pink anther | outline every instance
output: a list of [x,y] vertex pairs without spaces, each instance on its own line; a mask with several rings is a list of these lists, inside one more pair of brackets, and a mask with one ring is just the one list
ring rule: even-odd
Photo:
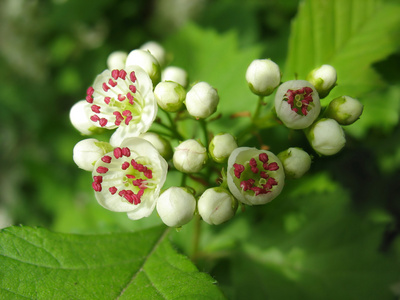
[[107,173],[109,169],[106,167],[100,166],[96,169],[96,173],[97,171],[98,173],[103,174]]
[[99,121],[100,126],[103,127],[107,125],[108,121],[106,118],[101,118]]
[[133,70],[130,74],[130,80],[134,83],[135,82],[137,78],[136,79],[135,73]]
[[100,113],[100,106],[96,105],[92,105],[91,108],[92,111],[96,113]]
[[128,92],[126,95],[129,100],[129,102],[132,106],[134,103],[134,98],[131,93]]
[[124,162],[121,167],[123,169],[121,170],[125,170],[130,166],[129,162]]
[[241,174],[245,169],[246,168],[242,165],[235,163],[233,164],[234,170],[234,175],[238,178],[240,178]]
[[111,99],[110,97],[106,97],[105,96],[104,101],[107,105],[110,103]]
[[117,188],[114,186],[109,188],[109,192],[113,195],[117,192]]
[[103,90],[106,92],[111,88],[104,82],[102,85]]
[[120,94],[119,93],[117,99],[122,102],[123,101],[127,98],[126,97]]
[[125,80],[125,78],[127,74],[125,70],[121,69],[119,72],[119,77],[124,80]]
[[115,79],[113,80],[117,80],[119,76],[119,70],[118,69],[114,69],[113,71],[112,69],[111,76]]
[[114,81],[110,78],[108,82],[108,83],[113,87],[117,86],[117,82]]
[[93,115],[89,118],[94,122],[96,122],[100,120],[99,116],[95,115]]
[[123,149],[122,147],[122,155],[125,156],[129,157],[131,155],[131,151],[130,150],[128,147],[124,147]]
[[118,147],[114,149],[113,152],[114,155],[117,160],[119,158],[122,157],[122,149],[119,147]]
[[106,163],[111,163],[112,158],[110,156],[106,155],[102,157],[101,160]]
[[94,92],[94,88],[91,86],[87,89],[86,93],[88,96],[92,96]]
[[260,153],[259,156],[259,160],[264,163],[268,162],[268,158],[269,159],[267,154],[265,153]]
[[129,85],[129,88],[132,93],[136,93],[136,86],[134,85]]
[[89,103],[93,103],[93,97],[88,95],[87,97],[86,95],[86,101]]

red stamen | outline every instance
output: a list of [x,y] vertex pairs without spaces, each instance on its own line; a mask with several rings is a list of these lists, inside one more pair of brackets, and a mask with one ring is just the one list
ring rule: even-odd
[[110,78],[108,82],[108,83],[113,87],[117,86],[117,82],[114,81]]
[[122,102],[122,101],[126,99],[126,97],[120,94],[119,93],[117,99]]
[[125,156],[129,157],[131,155],[131,151],[130,150],[128,147],[124,147],[123,149],[122,147],[122,155]]
[[134,98],[131,93],[128,92],[126,95],[129,100],[129,102],[132,106],[134,103]]
[[122,149],[118,147],[114,149],[113,152],[114,155],[116,159],[117,159],[121,157],[122,157]]
[[268,179],[269,176],[266,172],[262,171],[261,170],[260,175],[261,177],[265,179]]
[[268,162],[268,158],[269,159],[267,154],[265,153],[260,153],[259,156],[259,160],[264,163]]
[[268,165],[268,170],[273,171],[275,171],[279,169],[279,167],[277,163],[275,162],[272,163]]
[[119,70],[115,69],[113,70],[112,70],[111,74],[115,81],[116,80],[117,80],[119,76]]
[[96,169],[96,173],[97,172],[101,174],[104,174],[108,172],[108,168],[107,167],[100,166]]
[[111,99],[110,97],[106,97],[105,96],[104,101],[107,105],[110,103]]
[[102,86],[103,90],[106,92],[111,88],[108,86],[106,86],[108,85],[104,82]]
[[100,118],[96,115],[94,115],[89,118],[94,122],[96,122],[100,120]]
[[112,158],[111,157],[106,155],[107,156],[104,156],[100,159],[104,162],[107,163],[111,163]]
[[130,179],[132,179],[136,178],[136,176],[129,174],[127,174],[126,177]]
[[128,125],[129,125],[129,122],[134,118],[132,116],[128,116],[125,120],[125,124]]
[[242,165],[234,163],[233,165],[234,169],[234,175],[238,178],[240,178],[241,174],[245,169],[246,168]]
[[102,191],[102,187],[100,183],[94,182],[92,183],[92,187],[96,192],[100,192]]
[[127,74],[125,70],[121,69],[119,72],[119,77],[124,80],[125,80],[125,78]]
[[129,85],[129,88],[132,93],[136,93],[136,86],[134,85]]
[[106,126],[108,122],[107,119],[103,118],[102,117],[99,121],[100,126],[102,127]]
[[135,72],[133,70],[130,74],[130,80],[133,82],[137,81],[136,80]]
[[152,174],[152,170],[148,169],[146,169],[143,173],[145,177],[148,177],[146,178],[151,179],[153,177]]
[[260,170],[256,167],[251,166],[251,171],[255,174],[257,174],[259,171]]
[[124,162],[121,167],[124,171],[125,170],[130,166],[129,162]]
[[93,103],[93,97],[88,95],[87,97],[86,95],[86,101],[89,103]]
[[98,183],[102,183],[103,179],[102,176],[93,176],[93,178],[94,182]]
[[109,188],[109,192],[113,195],[117,192],[117,188],[114,186]]
[[94,92],[94,88],[91,86],[87,89],[86,93],[88,96],[92,96]]
[[91,108],[92,111],[96,113],[100,113],[100,106],[96,105],[92,105]]

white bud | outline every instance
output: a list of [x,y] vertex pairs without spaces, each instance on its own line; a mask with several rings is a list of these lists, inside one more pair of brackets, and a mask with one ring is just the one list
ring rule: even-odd
[[161,73],[160,65],[156,58],[149,52],[144,50],[137,49],[130,52],[126,60],[126,67],[136,65],[140,67],[148,74],[152,81],[154,86],[160,81]]
[[348,96],[343,96],[334,99],[330,102],[325,112],[325,116],[329,118],[335,119],[339,124],[344,125],[349,125],[353,123],[358,120],[361,115],[363,111],[363,104],[359,100],[352,98]]
[[215,187],[206,190],[201,196],[198,201],[198,209],[199,213],[203,220],[209,224],[214,225],[218,225],[231,219],[235,214],[238,206],[238,202],[232,195],[229,191],[223,188],[219,187]]
[[198,172],[202,169],[208,158],[207,152],[206,148],[197,141],[193,139],[190,139],[183,142],[177,147],[175,149],[173,156],[173,163],[175,168],[182,172],[187,173],[194,173]]
[[215,162],[222,163],[226,162],[232,151],[238,147],[237,143],[235,139],[231,134],[227,133],[222,133],[215,136],[214,137],[211,141],[209,147],[209,151],[212,158]]
[[159,215],[162,220],[167,226],[174,227],[179,227],[189,222],[193,217],[195,211],[196,205],[196,201],[194,197],[187,189],[180,187],[170,187],[160,195],[157,201],[156,208]]
[[126,52],[122,51],[115,51],[110,54],[107,59],[107,63],[108,69],[112,70],[115,69],[124,69],[125,67],[126,60],[128,55]]
[[284,151],[283,151],[277,155],[281,161],[283,165],[285,173],[286,178],[290,178],[295,179],[302,177],[310,168],[311,164],[311,158],[309,154],[300,148],[292,147]]
[[346,141],[343,129],[335,120],[328,118],[322,118],[316,122],[309,128],[306,130],[306,134],[309,141],[311,145],[316,152],[321,155],[333,155],[339,152],[344,146]]
[[337,78],[337,72],[333,66],[324,64],[320,67],[313,70],[308,74],[306,78],[310,83],[314,85],[319,94],[320,98],[326,97],[336,84]]
[[206,118],[215,112],[217,108],[219,101],[219,97],[217,91],[212,86],[205,82],[199,82],[192,87],[186,96],[186,107],[190,115],[194,116],[196,118]]
[[311,125],[319,115],[321,109],[319,97],[318,93],[310,82],[303,80],[292,80],[285,82],[279,86],[275,96],[275,108],[277,115],[286,127],[293,129],[304,129]]
[[140,49],[143,50],[150,52],[157,60],[159,62],[160,66],[163,66],[165,64],[166,60],[166,53],[164,48],[158,43],[154,41],[149,41],[141,46]]
[[90,120],[90,116],[92,112],[90,108],[92,106],[85,100],[80,100],[72,106],[69,116],[72,124],[81,134],[85,135],[89,135],[103,132],[105,129],[98,127],[96,123],[95,123]]
[[168,140],[157,134],[152,132],[148,132],[141,134],[139,137],[144,139],[151,143],[156,149],[164,159],[169,160],[172,156],[172,149],[171,145]]
[[161,78],[162,81],[171,81],[176,82],[183,86],[185,88],[187,87],[188,83],[188,76],[187,72],[183,69],[175,66],[169,66],[162,71]]
[[175,82],[169,81],[165,81],[167,82],[162,82],[158,83],[154,90],[154,94],[158,104],[162,109],[168,112],[175,112],[179,110],[182,106],[186,96],[186,92],[184,88],[179,84]]
[[97,139],[92,138],[79,141],[75,146],[73,150],[73,159],[77,166],[82,169],[88,171],[93,171],[95,163],[106,153],[113,150],[111,145],[107,143],[98,141]]
[[279,67],[276,63],[269,59],[257,59],[252,62],[247,69],[246,74],[246,80],[252,92],[257,95],[263,96],[267,96],[273,93],[276,87],[280,84],[281,78],[281,73]]

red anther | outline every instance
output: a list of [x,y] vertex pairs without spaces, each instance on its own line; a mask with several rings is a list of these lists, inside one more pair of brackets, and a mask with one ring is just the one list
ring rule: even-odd
[[103,174],[107,173],[109,169],[106,167],[100,166],[96,169],[96,173],[97,171],[98,173]]
[[117,84],[118,83],[114,81],[110,78],[108,82],[112,87],[115,87]]
[[114,110],[113,115],[115,115],[116,118],[115,125],[119,126],[120,125],[122,120],[124,120],[124,119],[120,112],[116,111],[115,112]]
[[243,181],[240,183],[240,187],[241,187],[243,191],[246,191],[250,189],[252,187],[250,186],[249,185],[247,181]]
[[92,105],[91,108],[92,111],[96,113],[100,113],[100,106],[96,105]]
[[126,97],[120,94],[119,93],[117,99],[122,102],[123,101],[127,98]]
[[148,169],[146,169],[143,173],[145,177],[149,178],[147,179],[152,179],[153,175],[152,177],[152,170]]
[[107,163],[111,163],[112,158],[110,156],[106,155],[107,156],[103,156],[101,159],[103,162]]
[[131,151],[130,150],[128,147],[124,147],[123,149],[122,147],[122,155],[125,156],[129,157],[131,155]]
[[275,162],[271,163],[268,165],[268,170],[273,171],[275,171],[279,169],[279,167],[277,163]]
[[123,169],[121,170],[125,170],[130,166],[129,162],[124,162],[121,167]]
[[145,179],[137,179],[133,181],[132,180],[132,184],[135,186],[141,186],[144,180]]
[[89,103],[93,103],[93,97],[88,95],[87,97],[86,95],[86,101]]
[[102,183],[103,179],[102,176],[93,176],[93,178],[94,182],[98,183]]
[[132,119],[133,117],[132,116],[128,116],[125,120],[125,124],[128,125],[129,125],[129,123]]
[[251,190],[255,192],[255,196],[257,196],[261,194],[265,194],[271,191],[268,191],[259,187],[252,187]]
[[111,88],[104,82],[102,85],[103,90],[106,92]]
[[249,165],[252,167],[257,167],[257,163],[255,159],[253,158],[251,158],[249,162]]
[[298,108],[292,108],[293,111],[297,113],[298,112]]
[[132,106],[134,103],[134,98],[131,93],[128,92],[126,95],[129,100],[129,102]]
[[121,69],[119,72],[119,77],[124,80],[125,80],[125,78],[127,74],[125,70]]
[[115,79],[113,80],[117,80],[119,76],[119,70],[118,69],[114,69],[113,71],[112,69],[111,76]]
[[257,174],[259,171],[260,170],[256,167],[251,166],[251,171],[255,174]]
[[92,187],[96,192],[100,192],[102,191],[102,187],[100,183],[94,182],[92,182]]
[[109,192],[113,195],[117,192],[117,188],[114,186],[109,188]]
[[241,174],[245,169],[246,168],[242,165],[235,163],[233,164],[234,170],[234,175],[238,178],[240,178]]
[[301,110],[304,116],[306,116],[308,114],[307,107],[308,106],[302,106]]
[[105,96],[104,101],[107,105],[110,103],[111,100],[111,97],[106,97]]
[[270,177],[269,179],[268,177],[267,183],[264,184],[263,187],[268,190],[272,189],[272,187],[278,184],[276,180],[272,177]]
[[269,176],[266,172],[262,171],[261,170],[260,175],[261,177],[265,179],[268,179]]
[[127,178],[132,179],[136,178],[136,176],[130,174],[126,174],[126,176]]
[[106,118],[101,118],[99,121],[100,126],[102,127],[106,126],[108,122]]
[[305,91],[305,87],[304,87],[302,88],[301,88],[297,90],[297,94],[303,94]]
[[92,96],[94,92],[94,88],[91,86],[87,89],[86,93],[88,96]]
[[306,93],[309,94],[313,92],[313,89],[310,87],[306,87],[304,88]]
[[121,157],[122,157],[122,149],[118,147],[114,149],[113,152],[114,155],[116,159],[117,159]]
[[138,193],[137,195],[139,198],[140,200],[140,198],[143,194],[145,189],[147,188],[145,187],[143,188],[141,188]]
[[132,115],[131,111],[127,110],[126,110],[122,112],[122,115],[127,116],[131,116]]
[[136,86],[134,85],[129,85],[129,88],[132,93],[136,93]]
[[136,80],[135,72],[133,70],[130,74],[130,80],[133,82],[137,81]]
[[259,156],[259,160],[264,163],[268,162],[268,158],[269,159],[267,154],[265,153],[260,153]]
[[100,120],[99,116],[95,115],[93,115],[89,118],[94,122],[96,122]]

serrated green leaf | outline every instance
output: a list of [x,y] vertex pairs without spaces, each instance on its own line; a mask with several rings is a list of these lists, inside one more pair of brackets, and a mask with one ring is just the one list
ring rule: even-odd
[[195,266],[185,257],[177,253],[171,246],[167,238],[167,232],[164,226],[153,228],[133,233],[124,233],[104,235],[75,235],[54,233],[42,228],[18,227],[11,227],[0,231],[0,288],[3,299],[142,299],[223,299],[224,297],[215,285],[215,281],[207,274],[199,272]]

